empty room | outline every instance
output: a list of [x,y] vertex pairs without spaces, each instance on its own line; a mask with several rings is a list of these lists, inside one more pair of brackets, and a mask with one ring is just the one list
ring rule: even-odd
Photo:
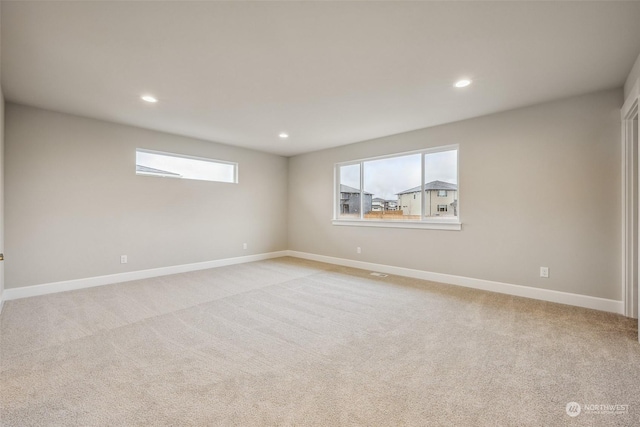
[[638,102],[640,98],[640,1],[15,1],[1,0],[0,11],[0,426],[640,426],[640,344],[638,340],[640,197]]

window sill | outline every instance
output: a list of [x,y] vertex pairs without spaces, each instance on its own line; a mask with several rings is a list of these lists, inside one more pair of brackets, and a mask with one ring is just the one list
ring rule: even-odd
[[447,230],[460,231],[462,224],[458,221],[386,221],[364,220],[348,220],[332,219],[332,225],[343,226],[376,227],[391,228],[429,229],[440,230]]

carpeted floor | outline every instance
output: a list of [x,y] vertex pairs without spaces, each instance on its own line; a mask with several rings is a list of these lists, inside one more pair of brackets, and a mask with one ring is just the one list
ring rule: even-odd
[[[290,258],[272,260],[6,302],[1,317],[1,425],[15,426],[375,426],[640,425],[640,345],[637,341],[637,322],[612,314],[394,276],[376,278],[363,271]],[[568,402],[579,402],[582,412],[574,418],[565,413]],[[592,405],[621,405],[613,415],[609,408]]]

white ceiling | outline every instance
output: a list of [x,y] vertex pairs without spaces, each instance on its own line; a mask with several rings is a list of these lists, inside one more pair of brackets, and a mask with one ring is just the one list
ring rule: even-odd
[[[640,50],[640,2],[215,2],[1,2],[2,90],[9,101],[286,155],[292,155],[473,117],[573,95],[622,86]],[[467,89],[453,89],[453,82],[464,76],[474,80]],[[160,98],[158,104],[146,104],[139,97],[147,92]],[[282,130],[292,135],[285,141],[277,137]]]

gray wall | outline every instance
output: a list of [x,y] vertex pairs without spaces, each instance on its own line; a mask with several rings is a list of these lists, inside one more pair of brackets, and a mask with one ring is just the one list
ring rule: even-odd
[[[623,96],[622,88],[582,96],[331,149],[292,157],[289,162],[289,249],[298,251],[468,277],[569,292],[617,300],[621,300],[621,194],[620,109]],[[460,214],[463,225],[462,231],[448,231],[332,226],[333,164],[339,162],[448,144],[459,144]],[[550,267],[550,279],[539,278],[539,266]],[[356,254],[356,246],[362,247],[362,254]]]
[[[623,91],[617,89],[554,102],[293,157],[286,158],[223,145],[12,104],[6,105],[5,167],[6,229],[6,288],[16,287],[289,249],[306,252],[620,300],[620,109]],[[454,143],[460,144],[460,202],[463,231],[450,231],[344,227],[332,226],[333,163]],[[140,176],[134,175],[136,147],[236,161],[240,163],[240,181],[238,185]],[[551,278],[539,279],[539,266],[550,266]],[[119,255],[129,255],[129,264],[119,264]],[[243,242],[249,243],[249,250],[242,251]],[[356,254],[355,246],[362,247],[363,254]]]
[[[287,158],[199,140],[7,103],[6,108],[5,166],[6,228],[6,289],[10,288],[233,257],[287,249]],[[231,184],[141,176],[135,176],[135,151],[137,147],[239,162],[239,184]],[[120,264],[121,254],[129,255],[129,264]],[[249,244],[248,250],[241,250],[244,242]]]
[[[5,103],[2,91],[2,87],[0,85],[0,253],[4,253],[4,115]],[[0,304],[2,304],[2,294],[4,290],[4,263],[3,260],[0,264]]]

